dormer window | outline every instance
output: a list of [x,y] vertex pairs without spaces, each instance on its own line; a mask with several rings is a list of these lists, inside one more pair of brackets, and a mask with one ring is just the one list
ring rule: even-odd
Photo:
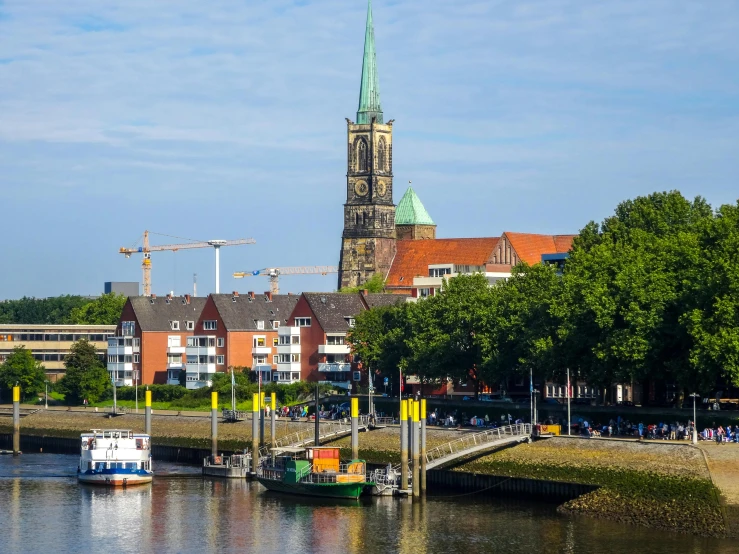
[[259,320],[257,321],[256,322],[256,326],[258,330],[263,330],[264,328],[264,320]]
[[186,329],[190,331],[194,330],[195,324],[195,322],[193,321],[187,321],[186,324]]
[[171,331],[172,330],[179,330],[180,328],[180,322],[178,321],[170,321],[169,323]]
[[355,318],[353,317],[346,317],[344,318],[348,326],[353,328],[355,325]]

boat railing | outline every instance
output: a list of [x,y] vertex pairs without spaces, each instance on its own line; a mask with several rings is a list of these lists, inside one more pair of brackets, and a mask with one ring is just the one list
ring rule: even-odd
[[215,456],[211,455],[203,459],[203,466],[224,466],[228,468],[232,467],[237,468],[249,468],[251,461],[251,454],[234,454],[230,455],[217,455]]

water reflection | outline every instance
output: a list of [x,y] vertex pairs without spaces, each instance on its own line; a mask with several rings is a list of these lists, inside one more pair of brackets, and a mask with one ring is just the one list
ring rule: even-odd
[[76,457],[32,454],[16,458],[0,457],[0,519],[4,524],[2,551],[64,551],[68,550],[118,552],[336,552],[351,554],[370,552],[428,553],[437,552],[470,554],[476,552],[526,553],[543,552],[583,553],[602,552],[646,554],[668,552],[680,552],[721,554],[738,551],[733,541],[706,539],[631,527],[585,518],[558,517],[553,506],[521,502],[500,502],[467,495],[459,497],[432,497],[420,502],[383,498],[340,501],[294,497],[266,492],[258,483],[201,479],[198,468],[161,464],[153,485],[114,490],[76,484]]

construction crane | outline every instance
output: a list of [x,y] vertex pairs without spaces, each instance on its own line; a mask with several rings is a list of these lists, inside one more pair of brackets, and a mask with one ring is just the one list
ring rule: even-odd
[[270,282],[270,289],[273,294],[279,294],[279,275],[286,275],[311,274],[318,274],[325,275],[331,273],[338,273],[338,267],[334,266],[302,266],[298,267],[265,268],[253,271],[245,272],[237,272],[233,274],[233,278],[239,278],[262,275],[267,276]]
[[131,254],[138,253],[143,254],[142,266],[143,274],[143,290],[144,296],[151,296],[151,252],[160,251],[175,251],[189,249],[211,247],[215,248],[215,265],[216,293],[219,293],[220,264],[219,251],[222,246],[230,246],[250,244],[255,244],[255,240],[251,238],[246,239],[197,241],[188,243],[150,246],[149,241],[149,231],[144,231],[142,246],[130,248],[120,247],[119,253],[124,254],[126,258],[130,258]]

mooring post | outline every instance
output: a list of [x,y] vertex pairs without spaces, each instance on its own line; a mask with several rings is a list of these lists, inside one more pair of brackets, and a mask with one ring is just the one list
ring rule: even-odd
[[152,416],[151,401],[151,391],[146,389],[145,394],[145,433],[151,436],[151,420]]
[[320,423],[319,400],[319,385],[320,384],[316,383],[315,394],[315,416],[314,439],[314,446],[320,446]]
[[420,407],[419,402],[413,402],[413,472],[412,483],[413,497],[416,498],[420,497]]
[[271,408],[271,444],[272,448],[277,448],[276,439],[276,410],[277,406],[276,397],[276,393],[272,391],[270,400]]
[[218,392],[212,392],[211,395],[212,404],[211,407],[211,453],[214,460],[217,455],[217,451],[218,441],[217,437],[218,431],[217,423],[218,423]]
[[420,486],[422,495],[426,493],[426,466],[427,462],[426,457],[426,399],[421,399],[420,404],[420,423],[421,427],[420,446],[420,465],[421,463],[420,472]]
[[[413,422],[413,409],[414,403],[413,399],[407,399],[408,405],[408,443],[409,459],[412,464],[413,446],[414,439]],[[411,481],[412,479],[412,472],[411,474]]]
[[20,386],[14,386],[13,389],[13,456],[17,456],[21,453],[20,450]]
[[265,399],[265,393],[261,391],[260,396],[260,431],[259,435],[260,441],[260,446],[265,444],[264,436],[265,432],[265,410],[266,406]]
[[259,461],[259,412],[260,396],[257,392],[253,394],[252,413],[252,473],[256,475]]
[[359,404],[359,399],[355,397],[351,397],[351,455],[353,460],[359,458],[358,449],[359,445],[358,432]]
[[406,400],[401,399],[400,406],[400,430],[401,452],[401,490],[407,491],[408,487],[408,404]]

